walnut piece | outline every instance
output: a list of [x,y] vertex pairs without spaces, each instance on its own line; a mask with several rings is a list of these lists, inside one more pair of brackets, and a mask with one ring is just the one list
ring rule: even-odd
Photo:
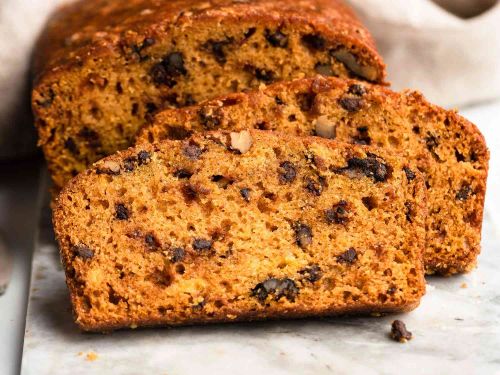
[[251,147],[253,142],[250,132],[247,130],[243,130],[245,131],[237,132],[231,132],[230,135],[231,144],[231,148],[238,151],[242,154],[246,153]]
[[120,165],[118,162],[110,160],[107,160],[103,162],[102,167],[114,173],[116,173],[120,172]]
[[377,77],[377,73],[376,69],[372,66],[366,65],[361,65],[356,57],[351,52],[343,48],[341,48],[331,52],[332,56],[344,64],[351,72],[360,77],[362,77],[370,81],[375,81]]
[[327,118],[327,116],[319,116],[315,121],[315,131],[317,136],[330,139],[334,139],[336,136],[336,130],[335,123]]

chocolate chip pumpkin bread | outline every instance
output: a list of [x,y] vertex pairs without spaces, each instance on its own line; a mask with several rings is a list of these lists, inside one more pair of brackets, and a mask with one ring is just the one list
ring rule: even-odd
[[[290,134],[320,136],[358,144],[372,145],[395,150],[414,162],[425,175],[428,192],[429,214],[427,220],[427,245],[424,257],[428,273],[450,274],[472,270],[480,250],[481,230],[489,155],[483,137],[474,125],[453,111],[448,111],[428,103],[419,93],[410,91],[396,93],[382,87],[354,81],[319,77],[272,85],[264,89],[242,94],[235,94],[182,110],[161,112],[156,118],[154,125],[145,129],[139,136],[139,142],[183,137],[193,131],[213,129],[242,129],[250,127],[277,130]],[[413,172],[408,170],[408,177],[412,178]]]
[[152,113],[165,106],[183,106],[216,96],[276,81],[313,75],[317,73],[347,77],[355,76],[379,83],[384,81],[385,67],[375,48],[372,38],[348,8],[338,0],[255,0],[251,1],[231,0],[83,0],[62,8],[54,14],[39,42],[35,60],[35,78],[32,103],[39,135],[39,143],[43,148],[55,185],[60,187],[75,174],[104,156],[129,146],[138,128]]
[[425,239],[425,185],[420,173],[403,159],[377,149],[309,137],[280,136],[269,132],[253,130],[232,133],[218,132],[195,135],[185,141],[168,141],[131,148],[104,159],[69,182],[59,195],[54,215],[54,222],[77,324],[84,330],[102,331],[128,327],[183,324],[361,313],[405,311],[417,306],[425,288],[422,255]]

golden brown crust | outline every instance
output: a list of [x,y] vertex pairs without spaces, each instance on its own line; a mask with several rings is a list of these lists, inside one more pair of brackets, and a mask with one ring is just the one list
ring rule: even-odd
[[43,149],[55,185],[60,188],[69,179],[95,161],[118,150],[128,147],[137,130],[159,108],[184,106],[219,95],[243,90],[266,83],[313,75],[318,71],[331,75],[364,77],[369,81],[384,83],[385,67],[373,44],[373,40],[349,9],[337,0],[275,1],[218,1],[152,0],[118,1],[93,0],[77,2],[62,8],[54,14],[38,44],[35,61],[35,75],[32,104],[40,145]]
[[39,41],[35,58],[35,82],[49,74],[55,74],[69,67],[83,64],[86,59],[96,58],[112,53],[120,53],[124,45],[141,42],[146,38],[159,34],[173,25],[180,28],[211,18],[217,20],[228,19],[238,23],[241,19],[270,20],[281,23],[308,23],[315,29],[333,37],[341,37],[355,45],[372,64],[377,67],[378,73],[374,80],[383,84],[385,77],[385,66],[375,47],[372,37],[349,8],[339,0],[309,0],[300,2],[259,0],[255,1],[214,0],[210,1],[184,0],[164,0],[160,1],[142,0],[119,1],[95,0],[93,1],[80,1],[61,7],[54,14]]
[[[428,273],[451,274],[470,271],[475,265],[480,249],[480,240],[489,155],[484,138],[475,125],[453,111],[449,111],[428,103],[420,93],[412,91],[396,93],[386,88],[352,80],[318,77],[274,84],[265,88],[245,93],[238,93],[207,101],[196,106],[175,110],[164,110],[156,116],[151,126],[146,127],[139,133],[137,142],[152,142],[171,137],[173,128],[179,134],[178,127],[190,131],[204,131],[204,125],[200,120],[200,110],[218,117],[219,128],[228,129],[255,127],[302,135],[317,134],[317,123],[323,120],[324,126],[329,126],[337,140],[341,141],[376,145],[395,150],[416,163],[426,176],[429,189],[428,243],[425,258]],[[307,108],[300,108],[304,97],[309,101]]]
[[[318,138],[300,138],[252,130],[250,134],[252,142],[248,152],[244,142],[235,143],[227,132],[194,136],[189,142],[169,141],[156,145],[141,145],[105,158],[67,184],[59,196],[53,219],[77,323],[86,331],[104,331],[128,327],[189,324],[364,313],[381,313],[410,310],[416,307],[425,288],[422,254],[425,238],[424,224],[426,211],[424,182],[418,171],[414,180],[407,180],[403,166],[414,168],[400,158],[375,148],[344,144]],[[233,229],[216,230],[212,254],[203,254],[192,250],[188,239],[213,233],[212,222],[221,222]],[[346,197],[345,212],[328,224],[317,214],[342,197]],[[282,298],[268,290],[261,300],[258,285],[273,278],[286,285],[283,290],[294,293]],[[326,183],[319,191],[301,183],[319,172]],[[173,247],[183,246],[187,255],[180,263],[169,258]],[[305,229],[305,238],[299,237],[296,227],[298,218],[310,226]],[[283,181],[281,175],[284,161],[290,161],[293,171]],[[373,152],[383,159],[372,159],[369,170],[364,170],[362,158],[373,158]],[[184,219],[175,219],[178,211],[193,229],[184,230]],[[250,187],[250,196],[241,194],[241,186]],[[192,189],[186,194],[183,181],[188,181]],[[198,216],[197,209],[208,209],[203,216]],[[152,234],[142,246],[145,233]],[[258,224],[262,219],[269,220],[265,226]],[[223,249],[230,243],[230,254]],[[157,267],[162,267],[162,274],[158,276]],[[246,153],[239,155],[233,147]],[[117,203],[125,205],[118,211]],[[352,247],[350,255],[344,250]],[[412,206],[411,212],[402,212]]]

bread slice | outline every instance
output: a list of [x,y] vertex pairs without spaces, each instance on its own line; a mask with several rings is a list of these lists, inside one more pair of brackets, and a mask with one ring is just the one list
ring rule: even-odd
[[35,76],[32,103],[40,140],[55,186],[60,187],[74,175],[104,156],[129,146],[137,130],[153,112],[165,106],[183,106],[216,96],[257,86],[264,83],[313,75],[317,73],[347,77],[356,76],[378,83],[384,82],[385,68],[371,37],[352,12],[339,0],[259,0],[247,1],[225,0],[146,0],[134,1],[112,0],[81,0],[64,7],[54,14],[40,40],[35,56]]
[[[71,181],[60,194],[54,214],[54,226],[60,248],[77,323],[85,330],[99,331],[138,326],[170,325],[277,318],[402,311],[413,309],[424,292],[424,274],[421,255],[425,239],[425,186],[420,173],[401,158],[376,149],[315,138],[298,138],[254,130],[235,133],[212,133],[196,135],[186,141],[171,141],[129,149],[104,159]],[[410,168],[416,178],[407,178]]]
[[317,135],[342,141],[376,146],[394,150],[415,163],[424,174],[428,190],[429,215],[427,219],[427,245],[424,257],[428,273],[452,274],[471,270],[475,265],[480,249],[481,230],[489,155],[483,136],[474,125],[453,111],[448,111],[427,102],[420,93],[411,91],[396,93],[384,88],[350,80],[318,77],[271,85],[261,90],[231,95],[182,110],[161,112],[155,119],[153,126],[144,129],[138,138],[138,142],[156,141],[166,138],[179,138],[191,132],[217,128],[226,129],[244,129],[248,127],[277,130],[290,134],[305,135]]

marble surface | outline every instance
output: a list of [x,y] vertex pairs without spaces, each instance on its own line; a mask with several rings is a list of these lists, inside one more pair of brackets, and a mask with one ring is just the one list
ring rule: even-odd
[[20,361],[23,343],[26,310],[29,286],[29,273],[33,248],[33,235],[37,222],[39,208],[37,204],[38,191],[38,182],[41,163],[41,159],[29,160],[5,163],[0,163],[0,236],[4,242],[12,260],[13,265],[10,282],[6,291],[0,298],[0,375],[7,375],[19,374]]

